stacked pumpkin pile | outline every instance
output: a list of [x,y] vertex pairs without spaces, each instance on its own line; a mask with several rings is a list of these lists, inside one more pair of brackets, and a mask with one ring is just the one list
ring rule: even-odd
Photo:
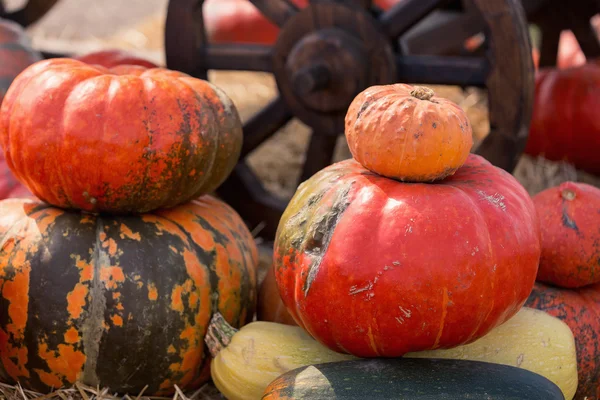
[[256,271],[258,256],[254,240],[239,216],[228,205],[209,195],[230,174],[240,155],[242,136],[240,117],[230,100],[217,86],[172,70],[123,64],[110,69],[72,59],[56,59],[36,62],[19,74],[8,89],[0,110],[0,138],[6,162],[16,177],[35,197],[0,200],[0,380],[41,392],[71,386],[77,382],[123,394],[170,395],[177,389],[194,390],[210,379],[210,358],[203,341],[212,313],[219,312],[232,326],[241,326],[253,318],[256,299]]
[[259,319],[237,331],[216,314],[205,339],[215,358],[211,367],[214,383],[228,399],[291,398],[297,399],[418,398],[573,399],[577,388],[577,358],[573,332],[564,322],[540,310],[523,307],[533,289],[542,252],[539,222],[533,200],[513,176],[471,152],[472,134],[467,116],[458,106],[425,88],[399,84],[370,87],[357,96],[346,114],[346,135],[353,157],[324,168],[300,186],[281,219],[275,243],[274,266],[259,293]]

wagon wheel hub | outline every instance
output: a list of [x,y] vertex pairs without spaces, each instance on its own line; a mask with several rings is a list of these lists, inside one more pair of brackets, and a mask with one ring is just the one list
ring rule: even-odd
[[364,9],[351,2],[342,3],[330,2],[313,2],[310,6],[295,14],[284,26],[274,47],[273,70],[281,95],[297,117],[320,134],[336,135],[343,131],[345,112],[356,95],[365,88],[374,85],[394,82],[396,78],[395,61],[390,41],[378,28],[375,19]]
[[[533,101],[533,66],[524,10],[519,0],[402,0],[385,11],[376,7],[373,0],[310,0],[305,8],[296,6],[293,0],[248,0],[271,22],[280,28],[275,44],[212,43],[208,40],[203,18],[203,0],[170,0],[167,14],[165,43],[167,67],[207,80],[207,70],[234,70],[272,72],[280,92],[273,100],[244,123],[244,139],[240,160],[234,171],[217,191],[264,239],[272,239],[288,200],[268,191],[246,160],[249,155],[295,117],[311,127],[312,131],[296,186],[332,162],[339,136],[343,135],[345,113],[354,96],[369,86],[399,82],[424,85],[449,85],[486,87],[488,91],[490,133],[474,151],[496,165],[509,170],[514,168],[525,145]],[[465,39],[454,39],[455,34],[476,23],[486,39],[481,52],[468,56],[437,54],[421,50],[427,47],[439,48],[444,42],[463,44]],[[458,24],[451,25],[447,31],[431,40],[426,19],[437,20],[440,14],[458,17]]]

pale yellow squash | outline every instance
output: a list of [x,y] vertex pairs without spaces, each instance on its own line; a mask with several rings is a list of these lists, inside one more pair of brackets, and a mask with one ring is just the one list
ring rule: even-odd
[[[243,327],[238,331],[229,326],[217,313],[209,328],[206,341],[214,357],[211,366],[211,375],[216,386],[228,400],[259,400],[270,382],[287,371],[310,364],[347,360],[356,357],[333,352],[319,343],[298,327],[269,322],[253,322]],[[405,357],[447,358],[477,360],[520,367],[539,374],[556,383],[568,400],[573,398],[577,384],[577,367],[574,337],[569,327],[561,321],[542,311],[524,307],[511,319],[482,338],[470,344],[450,349],[411,353]]]
[[[287,371],[300,367],[313,364],[353,359],[357,357],[331,351],[316,341],[301,328],[277,323],[257,321],[246,325],[234,333],[226,347],[222,347],[211,363],[211,373],[214,384],[225,397],[230,400],[257,400],[261,398],[264,391],[269,383]],[[224,319],[218,318],[219,327],[214,326],[215,318],[211,323],[207,337],[207,344],[213,354],[215,343],[210,339],[214,336],[221,336],[216,340],[225,343],[215,344],[219,347],[226,344],[227,340],[222,340],[224,335],[229,335],[223,327]]]
[[578,383],[576,350],[574,338],[572,331],[564,322],[542,311],[530,308],[523,307],[516,315],[503,324],[497,327],[487,335],[470,344],[450,349],[427,351],[405,354],[406,358],[442,358],[476,360],[519,367],[541,375],[553,382],[560,388],[567,400],[573,399]]

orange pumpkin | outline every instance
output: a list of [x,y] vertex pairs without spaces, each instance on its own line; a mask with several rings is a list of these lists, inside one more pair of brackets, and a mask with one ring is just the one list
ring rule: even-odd
[[105,49],[107,50],[98,51],[75,57],[78,60],[89,64],[100,65],[107,68],[115,67],[121,65],[137,65],[149,68],[156,68],[159,66],[154,63],[145,59],[136,56],[127,51],[119,49]]
[[273,268],[270,267],[262,283],[258,294],[257,315],[257,320],[264,321],[275,322],[290,325],[297,325],[290,313],[289,313],[282,300],[277,285]]
[[402,181],[427,182],[443,179],[455,173],[466,161],[473,144],[472,129],[465,112],[457,105],[448,99],[437,97],[431,89],[403,84],[377,85],[366,89],[356,96],[349,108],[345,120],[345,133],[349,148],[355,160],[367,169],[380,175]]
[[173,207],[215,190],[228,176],[237,162],[242,146],[242,126],[237,110],[225,93],[209,82],[191,77],[180,72],[159,68],[146,69],[140,66],[122,65],[113,69],[90,65],[74,59],[54,59],[37,62],[19,75],[10,88],[0,109],[0,138],[8,164],[17,179],[24,183],[38,198],[57,207],[107,213],[142,213],[161,208]]

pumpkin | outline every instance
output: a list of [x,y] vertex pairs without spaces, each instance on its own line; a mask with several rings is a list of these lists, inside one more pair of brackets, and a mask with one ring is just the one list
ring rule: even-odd
[[600,67],[590,64],[580,66],[567,69],[555,69],[541,68],[536,75],[536,81],[534,107],[525,153],[535,157],[542,156],[551,161],[565,160],[578,168],[593,174],[600,174],[600,165],[596,156],[600,153],[600,121],[597,117],[597,111],[600,106]]
[[562,320],[570,327],[574,334],[577,353],[578,367],[578,385],[575,400],[600,399],[600,284],[593,285],[578,289],[564,289],[551,286],[540,283],[536,283],[529,298],[526,303],[527,307],[533,307],[544,311]]
[[240,326],[252,319],[255,307],[258,254],[252,237],[238,214],[225,203],[208,195],[174,208],[149,214],[125,216],[100,216],[55,208],[36,200],[8,199],[0,202],[0,233],[2,240],[0,255],[0,377],[3,382],[18,381],[24,388],[44,392],[52,388],[69,387],[77,382],[108,388],[113,392],[136,394],[148,386],[144,394],[168,395],[174,393],[174,384],[185,390],[197,388],[209,379],[209,355],[205,350],[203,339],[213,312],[219,312],[234,326]]
[[30,191],[23,185],[18,181],[17,181],[7,165],[3,154],[0,150],[0,201],[7,198],[22,197],[26,197],[31,196]]
[[600,232],[598,228],[598,222],[592,217],[600,214],[600,189],[588,184],[568,181],[547,189],[535,195],[533,199],[540,220],[542,250],[537,281],[548,283],[559,287],[572,288],[580,287],[600,282]]
[[325,168],[300,185],[280,219],[274,244],[274,263],[276,280],[283,302],[296,322],[310,334],[331,349],[364,357],[397,357],[409,352],[452,347],[473,342],[513,316],[525,302],[535,281],[540,257],[540,233],[534,206],[529,195],[513,176],[473,153],[455,175],[438,183],[403,183],[374,174],[352,159],[340,161]]
[[[211,192],[223,182],[234,168],[241,150],[242,126],[237,110],[223,91],[206,81],[190,77],[182,73],[159,68],[149,69],[138,75],[129,73],[142,67],[125,65],[112,70],[71,59],[54,59],[39,62],[31,66],[17,78],[7,94],[0,111],[0,138],[8,165],[16,176],[39,198],[50,204],[63,208],[118,214],[150,212],[159,208],[170,208]],[[110,72],[124,67],[125,75]]]
[[41,55],[30,47],[30,42],[28,37],[22,27],[18,24],[11,21],[0,19],[0,103],[14,79],[17,75],[30,65],[42,59]]
[[[216,313],[205,339],[214,357],[211,367],[213,381],[220,391],[230,400],[250,400],[258,398],[270,382],[279,375],[295,368],[317,363],[355,359],[355,357],[333,352],[316,341],[300,328],[269,322],[252,322],[238,330],[231,327]],[[577,387],[577,361],[573,333],[564,322],[542,311],[523,307],[514,317],[494,329],[487,335],[470,344],[446,350],[436,350],[406,354],[404,358],[432,358],[463,359],[515,366],[542,375],[560,387],[566,399],[572,399]]]
[[363,359],[319,364],[298,368],[282,375],[268,385],[261,400],[346,400],[369,399],[377,400],[400,399],[482,399],[507,400],[565,400],[558,387],[544,377],[515,367],[476,361],[439,359]]
[[287,310],[281,299],[275,278],[274,272],[273,268],[269,268],[265,277],[261,285],[258,293],[257,314],[257,320],[264,321],[276,322],[288,325],[297,325],[292,317]]
[[403,84],[373,85],[356,96],[350,105],[345,118],[345,134],[349,149],[354,159],[364,167],[380,175],[398,180],[420,182],[439,180],[451,175],[465,162],[473,145],[472,128],[464,111],[452,101],[435,96],[431,89]]
[[[270,45],[275,43],[280,29],[266,17],[248,0],[205,0],[203,7],[203,12],[206,32],[210,41],[216,43],[248,43]],[[374,0],[374,4],[384,9],[388,9],[394,4],[403,0]],[[309,0],[290,0],[296,7],[303,8],[308,5]]]
[[137,65],[149,68],[157,68],[158,66],[154,63],[134,55],[125,50],[117,49],[105,49],[107,50],[98,51],[78,56],[74,58],[85,63],[99,65],[109,68],[121,65]]

